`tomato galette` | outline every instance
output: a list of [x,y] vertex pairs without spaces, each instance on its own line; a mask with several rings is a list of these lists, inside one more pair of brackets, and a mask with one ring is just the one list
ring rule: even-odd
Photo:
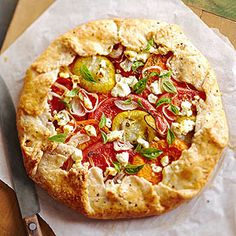
[[178,26],[151,20],[121,19],[95,21],[80,26],[56,39],[36,61],[28,69],[18,108],[17,124],[26,170],[33,180],[48,191],[50,195],[91,218],[112,219],[130,217],[139,217],[162,214],[196,195],[206,183],[209,176],[227,143],[228,133],[225,116],[222,106],[220,93],[215,76],[206,59],[189,41]]

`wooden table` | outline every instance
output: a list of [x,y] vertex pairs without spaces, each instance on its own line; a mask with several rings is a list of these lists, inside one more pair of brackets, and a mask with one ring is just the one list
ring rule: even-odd
[[[54,0],[19,0],[14,16],[11,23],[2,48],[1,51],[2,52],[11,45],[18,36],[23,33],[26,28],[52,4]],[[17,203],[16,197],[13,190],[6,186],[4,183],[0,182],[0,236],[21,236],[25,235],[24,228],[22,223],[20,214],[19,209]],[[193,1],[186,0],[189,4],[192,9],[208,26],[218,28],[220,32],[227,36],[231,41],[236,48],[236,22],[213,14],[201,9],[196,7],[196,3],[192,4]],[[40,218],[40,223],[43,231],[43,235],[54,235],[52,231],[46,223]]]

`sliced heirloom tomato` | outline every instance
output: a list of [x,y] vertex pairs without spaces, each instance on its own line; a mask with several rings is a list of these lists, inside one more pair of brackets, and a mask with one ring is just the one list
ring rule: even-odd
[[98,107],[94,112],[89,114],[89,118],[99,120],[101,117],[102,113],[104,113],[106,117],[110,118],[111,119],[120,112],[123,111],[117,107],[114,102],[121,99],[117,98],[107,98],[100,103]]
[[79,57],[74,64],[73,69],[72,68],[73,73],[79,76],[80,78],[80,85],[88,91],[90,92],[101,93],[108,93],[115,85],[115,70],[113,65],[110,60],[103,56],[92,56],[88,57]]
[[[131,110],[133,111],[129,111],[121,112],[113,118],[112,130],[124,130],[125,140],[130,142],[134,144],[135,143],[136,143],[138,138],[142,138],[149,141],[149,142],[153,140],[155,136],[155,131],[152,127],[156,128],[155,127],[155,120],[146,112],[138,110]],[[145,116],[148,116],[148,122],[146,121]]]
[[140,165],[145,164],[143,168],[137,173],[137,176],[142,177],[149,181],[153,184],[155,184],[159,183],[162,179],[162,171],[158,172],[159,173],[154,173],[152,170],[151,163],[147,163],[149,162],[144,158],[138,154],[137,154],[133,157],[132,164],[136,165]]
[[56,111],[58,112],[64,109],[65,109],[65,105],[61,100],[60,98],[53,96],[51,100],[48,100],[49,108],[50,106],[51,113],[53,116],[53,112]]
[[190,101],[194,100],[195,95],[196,96],[200,96],[199,97],[204,100],[206,99],[206,96],[204,92],[202,91],[194,90],[190,88],[187,88],[177,87],[178,95],[174,98],[173,99],[173,104],[177,105],[175,106],[180,106],[181,102],[182,101],[186,100]]
[[150,146],[159,149],[157,150],[162,150],[163,152],[156,160],[156,164],[160,165],[161,164],[160,161],[162,157],[167,156],[168,156],[169,160],[169,163],[167,164],[172,164],[170,163],[179,159],[181,155],[183,150],[188,149],[188,145],[185,142],[178,139],[175,139],[174,143],[170,145],[169,146],[166,140],[153,141],[150,145]]
[[108,143],[104,144],[100,141],[98,141],[98,142],[90,146],[83,150],[83,163],[85,162],[89,162],[90,164],[90,166],[96,166],[100,168],[104,171],[107,169],[105,168],[111,165],[113,167],[112,162],[116,161],[116,155],[114,150],[113,143]]

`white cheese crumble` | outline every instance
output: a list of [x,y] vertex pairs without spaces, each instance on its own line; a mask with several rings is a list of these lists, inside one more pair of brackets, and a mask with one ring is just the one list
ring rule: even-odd
[[185,135],[194,129],[195,125],[195,122],[189,119],[185,119],[179,123],[175,122],[172,123],[171,127],[173,131],[177,136],[181,138],[183,134],[184,135]]
[[182,101],[181,106],[182,109],[181,114],[182,116],[186,116],[189,117],[193,115],[191,114],[193,114],[191,109],[192,105],[189,101]]
[[118,84],[117,82],[115,86],[111,91],[111,95],[114,97],[124,97],[130,94],[131,92],[131,90],[128,84],[126,83],[118,82]]
[[82,151],[79,149],[75,149],[74,153],[71,155],[71,158],[77,163],[82,161],[83,157]]
[[115,79],[117,83],[119,82],[127,84],[132,88],[138,81],[136,77],[134,76],[124,77],[120,74],[115,74]]
[[86,133],[90,136],[95,136],[96,138],[97,135],[95,127],[91,125],[86,125],[85,128]]
[[60,111],[54,116],[54,120],[56,120],[59,126],[63,126],[67,124],[70,120],[68,113],[66,110],[62,110]]
[[114,130],[107,134],[107,138],[108,142],[111,142],[117,140],[122,140],[124,135],[124,130]]
[[138,60],[139,61],[146,62],[147,60],[150,55],[150,53],[148,52],[142,52],[138,53],[134,51],[130,50],[125,50],[127,51],[124,51],[125,56],[129,59],[129,61],[133,62]]
[[159,83],[160,82],[156,80],[156,82],[155,80],[152,84],[151,82],[150,88],[151,92],[156,95],[161,94],[162,93],[161,88]]
[[92,103],[88,97],[84,97],[83,99],[84,105],[87,109],[92,109],[93,107]]
[[102,68],[106,68],[107,67],[106,60],[101,60],[100,65]]
[[141,62],[146,62],[148,58],[150,55],[150,53],[148,52],[140,52],[142,53],[138,53],[136,57],[136,60],[143,61]]
[[148,101],[153,104],[155,104],[157,101],[158,97],[151,93],[151,94],[148,95]]
[[70,74],[66,72],[60,72],[59,75],[61,78],[69,78],[70,76]]
[[69,133],[73,131],[74,127],[70,125],[65,125],[63,128],[63,130],[65,133]]
[[149,142],[148,142],[142,138],[139,137],[137,140],[137,142],[145,148],[149,148]]
[[169,158],[166,154],[166,156],[162,157],[160,161],[162,165],[163,166],[167,166],[169,163]]
[[114,150],[117,151],[121,151],[121,150],[123,151],[128,150],[133,148],[133,145],[128,141],[122,142],[118,141],[115,141],[114,144]]
[[158,166],[154,165],[156,164],[151,164],[152,171],[156,173],[158,173],[162,171],[162,167]]
[[105,173],[104,172],[105,176],[106,176],[110,175],[115,176],[117,173],[116,169],[113,167],[107,167]]
[[112,122],[110,118],[106,118],[106,124],[105,124],[107,128],[111,128],[112,126]]
[[128,164],[129,158],[129,153],[127,152],[122,152],[117,154],[116,153],[116,158],[119,162],[125,166]]
[[130,71],[132,66],[132,62],[127,59],[124,60],[124,61],[120,63],[120,67],[126,72]]
[[136,59],[138,53],[135,51],[130,50],[126,50],[125,49],[124,54],[130,61],[134,62]]

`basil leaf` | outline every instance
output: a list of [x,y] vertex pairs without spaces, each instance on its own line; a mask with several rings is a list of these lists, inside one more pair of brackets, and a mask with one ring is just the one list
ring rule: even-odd
[[159,75],[159,78],[170,78],[172,74],[172,71],[170,70],[168,71],[166,71],[168,72],[162,75]]
[[112,162],[116,171],[119,173],[121,170],[121,164],[118,162]]
[[168,129],[167,134],[167,141],[170,146],[174,141],[175,139],[175,136],[173,132],[172,133],[171,129]]
[[141,79],[135,84],[133,88],[135,93],[138,94],[140,94],[145,90],[147,82],[147,78],[142,78],[144,79]]
[[103,112],[99,123],[99,128],[101,128],[105,127],[106,123],[106,117],[104,113]]
[[172,80],[166,79],[165,78],[162,82],[162,86],[163,90],[169,93],[177,93],[177,89],[176,88],[171,81]]
[[69,97],[74,97],[78,94],[79,90],[79,88],[75,88],[70,91],[66,93],[66,96]]
[[151,72],[148,77],[158,76],[160,75],[156,72]]
[[71,109],[72,107],[72,105],[66,101],[64,100],[60,100],[60,102],[64,104],[68,109]]
[[155,159],[156,158],[162,154],[164,152],[155,148],[145,148],[141,150],[140,153],[142,156],[149,160]]
[[141,61],[135,61],[132,65],[132,67],[131,67],[134,72],[140,67],[144,65],[145,64]]
[[138,98],[137,103],[141,108],[145,108],[144,107],[142,103],[141,99],[139,99]]
[[132,98],[130,98],[128,99],[123,101],[123,104],[128,105],[130,105],[132,102]]
[[80,73],[83,78],[84,79],[90,82],[96,82],[96,81],[93,77],[91,73],[85,64],[82,64],[80,68]]
[[103,139],[103,143],[106,144],[108,140],[107,135],[105,132],[101,131],[102,139]]
[[125,167],[125,172],[128,174],[136,174],[137,173],[143,168],[145,164],[141,165],[137,165],[127,164]]
[[59,134],[49,137],[48,140],[60,143],[64,143],[66,139],[67,135],[68,134],[62,133],[60,134]]
[[134,151],[139,153],[141,151],[142,147],[142,145],[141,144],[137,144],[137,145]]
[[179,111],[178,107],[172,104],[170,104],[169,110],[176,115],[180,114],[179,113]]
[[171,99],[166,97],[162,97],[164,98],[161,98],[157,101],[156,106],[157,107],[161,106],[163,104],[169,104],[171,101]]
[[154,41],[155,40],[152,39],[148,40],[148,42],[146,48],[145,47],[144,51],[147,52],[152,48],[150,47],[154,46]]

